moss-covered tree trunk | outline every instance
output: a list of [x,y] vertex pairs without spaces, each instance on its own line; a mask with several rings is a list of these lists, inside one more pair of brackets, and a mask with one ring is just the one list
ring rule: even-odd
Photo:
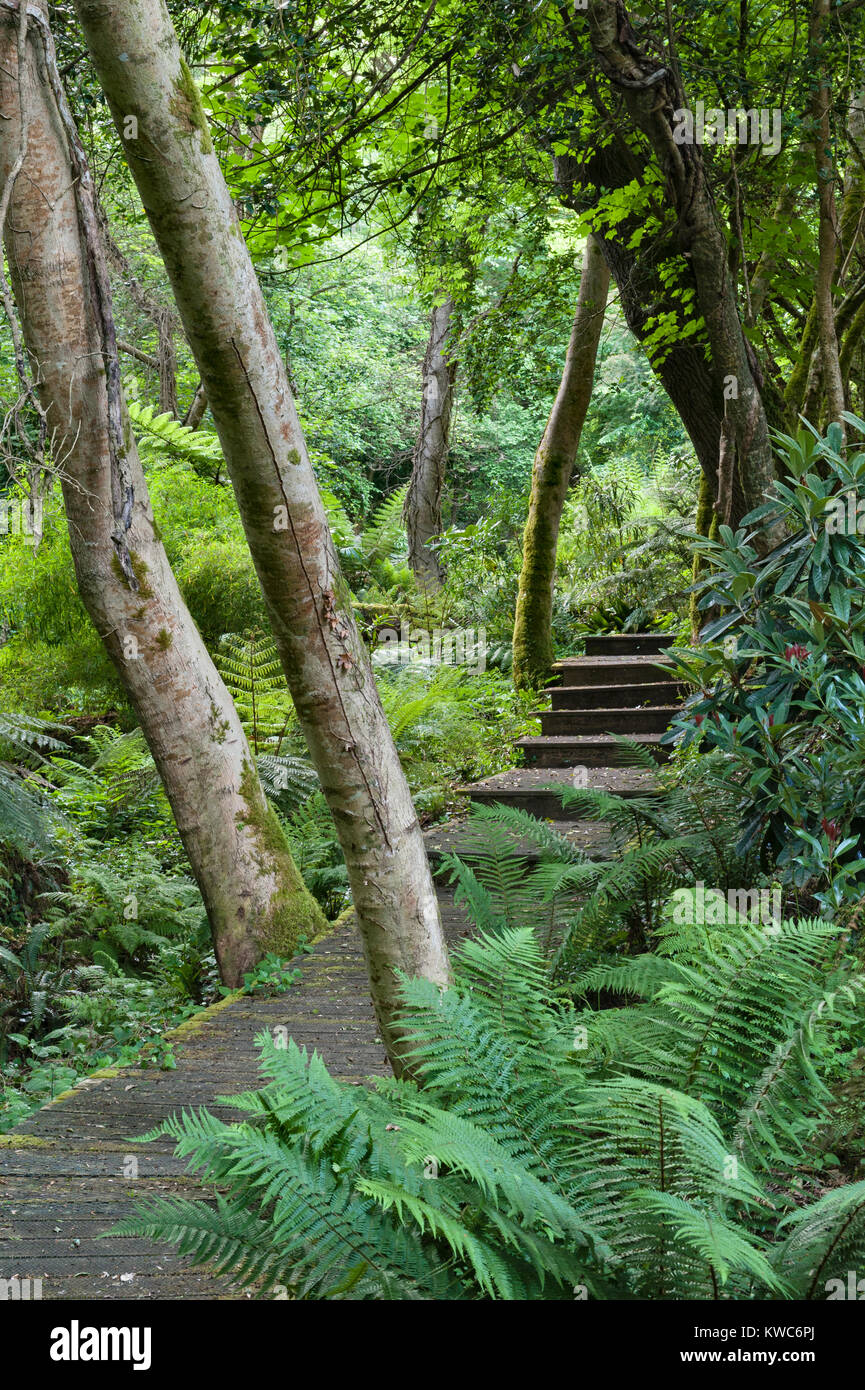
[[455,362],[448,356],[448,339],[453,317],[453,301],[449,297],[432,309],[429,337],[423,365],[422,409],[419,436],[413,453],[411,477],[404,510],[410,565],[422,589],[436,589],[442,582],[443,572],[435,552],[429,548],[429,541],[439,535],[442,527],[442,496],[450,438]]
[[560,384],[534,463],[528,516],[524,534],[513,643],[513,668],[515,684],[522,687],[536,686],[548,677],[553,657],[551,624],[556,554],[561,517],[592,392],[595,365],[611,276],[599,243],[590,234],[584,252],[577,309]]
[[[707,538],[713,535],[717,529],[717,515],[714,509],[714,497],[711,483],[705,473],[701,473],[695,524],[696,535]],[[689,613],[691,624],[691,639],[694,644],[698,644],[700,631],[707,620],[706,615],[700,611],[697,594],[695,590],[690,597]],[[702,553],[695,549],[692,566],[692,577],[695,584],[704,572],[706,563]]]
[[321,911],[304,887],[261,788],[236,710],[183,602],[156,529],[145,482],[121,396],[104,249],[94,204],[92,182],[62,95],[43,5],[30,4],[19,83],[18,60],[19,17],[0,8],[0,177],[10,192],[5,239],[14,295],[63,490],[73,557],[82,599],[121,678],[154,757],[209,916],[222,978],[235,986],[269,949],[291,954],[299,933],[324,925]]
[[382,1037],[395,1067],[400,1068],[394,1013],[397,1006],[397,969],[445,984],[450,974],[438,907],[419,824],[355,620],[300,427],[285,368],[231,198],[213,150],[202,102],[161,0],[76,0],[76,11],[165,264],[222,445],[285,673],[344,851]]

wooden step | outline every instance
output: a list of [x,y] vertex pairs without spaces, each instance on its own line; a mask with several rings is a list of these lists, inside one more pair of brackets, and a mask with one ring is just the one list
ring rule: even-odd
[[579,737],[595,734],[617,734],[621,735],[662,734],[680,711],[680,706],[671,704],[663,706],[649,706],[637,708],[532,711],[532,717],[540,718],[542,735],[571,735]]
[[666,680],[675,684],[675,676],[671,663],[664,658],[651,655],[609,656],[566,658],[553,664],[552,673],[557,679],[557,687],[589,687],[610,685],[656,683]]
[[484,805],[500,804],[516,808],[534,816],[555,821],[570,821],[578,819],[563,806],[556,787],[569,790],[575,787],[607,791],[625,798],[655,795],[659,790],[659,784],[651,772],[634,768],[589,767],[577,769],[535,767],[518,768],[495,774],[476,783],[460,787],[458,791],[471,797],[472,801]]
[[628,684],[581,686],[559,686],[551,689],[552,708],[556,710],[627,709],[649,706],[667,706],[675,696],[684,696],[687,688],[684,684],[666,681],[636,685]]
[[[602,735],[588,736],[541,736],[525,736],[516,742],[515,747],[522,749],[529,764],[542,767],[571,767],[580,766],[602,768],[635,766],[628,749],[612,737]],[[647,733],[634,736],[633,741],[648,752],[658,762],[669,760],[672,750],[670,744],[661,744],[661,733]]]
[[616,655],[658,654],[673,644],[673,633],[622,633],[620,634],[597,634],[585,636],[585,656]]

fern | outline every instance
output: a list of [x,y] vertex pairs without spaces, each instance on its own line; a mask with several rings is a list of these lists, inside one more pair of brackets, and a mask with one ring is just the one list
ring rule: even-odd
[[806,1300],[820,1298],[828,1291],[829,1280],[840,1281],[846,1298],[849,1271],[861,1271],[865,1257],[865,1180],[828,1192],[815,1203],[786,1217],[779,1229],[786,1237],[774,1256],[774,1265],[798,1299]]
[[[687,770],[687,780],[667,780],[654,795],[625,798],[601,789],[580,789],[551,784],[572,818],[603,824],[607,832],[604,861],[590,859],[545,822],[507,806],[470,806],[463,860],[490,895],[497,914],[504,922],[533,922],[547,948],[555,945],[554,969],[563,979],[581,968],[591,950],[641,949],[664,929],[665,906],[673,888],[684,876],[716,885],[722,892],[741,883],[759,883],[761,876],[753,857],[736,853],[735,798],[718,757],[707,757]],[[658,776],[657,765],[646,750],[629,739],[619,739],[637,766]],[[463,883],[464,869],[448,862],[447,868],[454,882]],[[536,863],[526,861],[526,843],[535,851]]]
[[360,547],[366,564],[372,568],[378,560],[392,560],[406,556],[406,545],[403,514],[408,488],[407,483],[389,496],[373,513],[361,534]]
[[227,634],[223,637],[215,661],[237,708],[255,755],[267,748],[278,754],[288,725],[293,715],[293,706],[289,697],[279,657],[272,638],[257,628],[242,635]]
[[319,788],[318,777],[309,760],[288,754],[262,753],[257,760],[258,773],[266,793],[286,811],[294,811]]
[[28,775],[28,771],[45,766],[48,756],[65,748],[64,744],[56,735],[67,732],[66,728],[23,714],[0,713],[0,848],[10,849],[21,855],[46,860],[54,855],[54,834],[61,820],[37,779]]
[[65,725],[60,725],[20,713],[0,713],[0,751],[8,760],[10,753],[29,766],[36,766],[43,763],[48,752],[62,752],[67,746],[57,735],[71,732]]
[[291,813],[318,788],[318,778],[309,760],[283,751],[289,732],[296,727],[296,715],[286,684],[276,646],[271,637],[260,630],[254,629],[242,635],[224,634],[215,661],[237,709],[256,759],[259,775],[266,791],[279,805],[283,812]]
[[53,854],[52,823],[56,818],[50,805],[25,779],[0,765],[0,849],[9,849],[23,856],[45,859]]
[[319,489],[333,540],[342,565],[351,568],[363,562],[363,553],[353,525],[342,503],[336,495],[327,489]]
[[330,919],[335,919],[349,903],[350,896],[347,871],[330,810],[322,792],[318,789],[306,797],[294,810],[284,826],[293,858],[307,885]]
[[592,1017],[592,1043],[615,1070],[666,1084],[706,1101],[720,1118],[731,1141],[730,1153],[763,1171],[793,1170],[807,1146],[814,1143],[831,1101],[830,1091],[816,1072],[812,1055],[820,1032],[839,1025],[851,1030],[861,1010],[865,982],[845,970],[821,979],[821,970],[839,941],[837,930],[825,922],[788,922],[768,932],[745,925],[692,929],[690,938],[672,929],[660,944],[660,956],[593,967],[574,985],[584,997],[605,989],[649,998],[650,1005],[622,1011],[602,1011]]
[[153,407],[130,400],[128,404],[129,415],[140,445],[144,462],[166,460],[187,462],[198,475],[209,479],[217,479],[224,466],[224,458],[217,436],[184,425],[168,412],[158,414]]
[[[709,959],[700,964],[701,941],[687,946],[672,932],[655,976],[632,962],[603,967],[606,977],[620,972],[632,994],[649,986],[651,1001],[603,1011],[576,1008],[551,991],[546,963],[532,930],[499,924],[495,934],[468,943],[455,957],[455,985],[445,992],[423,980],[403,981],[403,1030],[416,1081],[378,1080],[370,1091],[335,1083],[319,1058],[259,1037],[264,1085],[227,1101],[246,1117],[232,1125],[203,1112],[173,1116],[149,1136],[167,1135],[204,1180],[220,1189],[219,1203],[145,1202],[112,1233],[168,1240],[194,1263],[211,1265],[260,1290],[281,1282],[302,1298],[560,1299],[582,1285],[595,1297],[680,1299],[814,1297],[805,1280],[856,1264],[865,1236],[865,1183],[840,1190],[801,1210],[789,1167],[776,1158],[791,1140],[806,1144],[822,1102],[821,1055],[814,1026],[831,983],[836,1026],[860,989],[846,967],[820,979],[837,949],[837,932],[821,923],[790,924],[764,941],[745,923],[715,930]],[[767,1100],[766,1076],[795,1038],[797,1086]],[[738,1121],[759,1092],[763,1109],[760,1131],[739,1142]],[[739,1046],[717,1051],[733,1024]],[[766,1185],[767,1155],[773,1154],[772,1187]]]

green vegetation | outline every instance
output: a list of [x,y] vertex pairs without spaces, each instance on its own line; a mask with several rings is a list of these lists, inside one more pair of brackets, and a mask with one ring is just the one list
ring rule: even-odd
[[229,1125],[204,1112],[176,1117],[159,1127],[195,1171],[222,1191],[215,1205],[172,1199],[143,1203],[112,1234],[143,1234],[173,1243],[185,1257],[233,1273],[242,1284],[288,1287],[293,1298],[555,1299],[594,1298],[692,1299],[819,1298],[865,1251],[865,1178],[815,1197],[802,1191],[801,1170],[817,1170],[832,1095],[828,1084],[861,1034],[861,981],[849,959],[837,959],[835,931],[819,921],[785,922],[774,936],[739,925],[692,935],[668,929],[651,955],[588,972],[571,990],[578,1002],[604,988],[641,1001],[599,1010],[551,994],[541,952],[530,930],[509,928],[503,919],[460,952],[456,985],[444,994],[424,980],[405,983],[407,1043],[421,1083],[379,1082],[370,1093],[334,1083],[319,1059],[260,1036],[263,1089],[230,1098],[244,1119]]
[[[100,235],[81,225],[88,274],[104,256],[111,288],[85,280],[80,324],[45,314],[60,370],[93,341],[96,384],[72,423],[104,445],[77,451],[36,393],[33,321],[67,259],[56,220],[45,216],[45,257],[22,270],[15,196],[42,183],[24,166],[8,189],[0,342],[0,1131],[6,1132],[99,1069],[182,1067],[182,1039],[238,992],[257,1028],[261,997],[305,988],[297,960],[337,930],[359,929],[381,1043],[398,1071],[371,936],[432,978],[400,978],[404,1075],[361,1085],[359,1076],[260,1033],[262,1086],[228,1098],[239,1122],[188,1109],[158,1127],[205,1185],[202,1198],[143,1201],[111,1234],[155,1237],[256,1295],[304,1300],[821,1301],[865,1261],[865,115],[865,7],[856,0],[552,5],[378,0],[168,0],[183,52],[150,116],[196,177],[202,154],[219,158],[231,204],[231,260],[247,246],[254,268],[239,289],[169,279],[137,183],[146,162],[169,224],[212,248],[215,227],[134,137],[118,135],[84,32],[113,6],[49,6],[60,72],[99,202]],[[590,402],[562,399],[587,243],[611,284],[582,384]],[[450,989],[413,947],[437,926],[419,830],[445,843],[433,869],[450,928],[466,917]],[[652,651],[627,665],[602,646],[581,687],[537,668],[620,634],[650,634]],[[553,612],[525,681],[512,659],[518,594],[550,598]],[[539,441],[557,439],[532,555],[543,559],[532,587],[522,551]],[[532,761],[540,774],[497,804],[467,786]],[[731,118],[717,139],[678,139],[685,102]],[[233,439],[218,397],[217,352],[239,362]],[[159,747],[179,695],[200,703],[185,740]],[[243,352],[230,329],[232,293],[256,310]],[[13,101],[0,124],[0,166],[16,164]],[[132,488],[117,457],[115,421],[141,463]],[[221,291],[203,352],[189,316]],[[0,15],[6,77],[17,63],[9,5]],[[63,192],[90,186],[71,145]],[[221,926],[237,950],[234,974],[213,944]],[[426,569],[409,542],[430,514]],[[157,0],[129,0],[131,14],[165,20]],[[20,107],[43,95],[41,57]],[[390,864],[408,865],[404,885],[381,887]],[[521,751],[543,717],[548,746]],[[184,757],[197,732],[213,761]]]

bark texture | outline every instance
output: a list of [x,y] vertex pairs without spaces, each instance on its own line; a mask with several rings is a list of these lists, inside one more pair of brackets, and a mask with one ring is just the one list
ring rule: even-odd
[[[693,337],[673,343],[659,362],[646,348],[654,369],[688,433],[704,475],[710,481],[713,499],[719,490],[717,473],[724,408],[723,392],[707,359],[705,343]],[[617,287],[620,303],[628,326],[640,343],[644,343],[651,330],[653,316],[663,312],[676,313],[677,305],[660,275],[664,256],[648,241],[636,250],[632,239],[640,224],[637,217],[627,217],[615,227],[595,234]],[[595,151],[587,161],[570,154],[554,157],[555,178],[564,204],[584,213],[592,207],[596,189],[607,190],[626,186],[635,174],[617,146],[614,142]],[[748,510],[737,476],[734,482],[734,522]]]
[[447,953],[421,831],[351,608],[301,430],[283,362],[225,181],[214,153],[200,96],[161,0],[75,0],[89,49],[121,137],[126,115],[138,117],[138,138],[123,145],[171,281],[175,298],[223,448],[286,676],[344,851],[378,1019],[391,1061],[401,1069],[394,1013],[397,1003],[397,969],[445,984],[449,977]]
[[[0,175],[6,188],[22,152],[21,171],[11,187],[4,235],[13,288],[55,462],[60,474],[75,568],[82,599],[120,675],[155,760],[209,915],[223,980],[233,985],[269,950],[292,954],[298,935],[325,925],[319,908],[304,887],[261,788],[236,710],[183,602],[156,531],[145,481],[120,394],[105,258],[90,177],[60,88],[43,5],[30,4],[22,70],[18,71],[18,15],[0,5]],[[112,391],[122,438],[111,429]]]
[[[717,518],[714,508],[714,497],[710,481],[705,474],[701,474],[695,525],[696,534],[703,537],[709,537],[717,529]],[[698,593],[692,592],[690,597],[689,612],[691,624],[691,639],[693,644],[697,646],[701,628],[707,620],[698,605]],[[705,567],[705,562],[700,552],[695,550],[692,566],[692,575],[694,583],[698,581]]]
[[599,242],[590,235],[584,253],[577,309],[559,389],[534,461],[529,511],[523,539],[523,558],[518,590],[513,645],[513,676],[517,686],[537,686],[549,676],[553,655],[551,626],[556,554],[561,517],[592,392],[595,365],[611,275]]
[[452,299],[448,298],[432,309],[429,339],[423,365],[423,388],[420,433],[413,455],[411,477],[404,510],[411,568],[423,589],[439,588],[444,575],[435,552],[429,548],[429,541],[440,534],[442,527],[442,496],[449,445],[456,365],[447,350],[454,308]]
[[[699,145],[677,144],[673,137],[674,112],[687,105],[676,70],[663,67],[637,44],[623,0],[588,0],[587,16],[590,42],[597,66],[621,97],[632,125],[648,139],[665,179],[667,194],[677,215],[674,241],[691,268],[698,305],[703,316],[712,356],[712,372],[716,395],[723,401],[718,467],[718,502],[732,518],[737,476],[747,507],[758,505],[776,480],[768,421],[762,398],[759,368],[741,328],[734,286],[727,264],[727,243],[718,222]],[[732,383],[736,394],[724,390]],[[570,28],[577,41],[575,25]]]
[[[818,261],[814,296],[806,319],[796,359],[784,393],[788,405],[817,425],[838,417],[849,397],[849,380],[855,355],[865,329],[865,273],[862,269],[862,237],[865,208],[865,171],[861,154],[865,139],[865,89],[858,87],[847,114],[846,135],[855,156],[848,162],[840,211],[836,208],[833,184],[835,172],[832,156],[831,97],[821,56],[822,30],[828,16],[822,0],[817,0],[812,10],[810,27],[811,63],[818,76],[810,110],[815,123],[815,163],[817,176],[819,216]],[[836,303],[836,293],[844,294]]]
[[206,392],[200,382],[199,382],[188,409],[183,418],[183,424],[194,430],[199,428],[203,420],[208,405]]
[[819,206],[818,261],[815,289],[815,299],[823,383],[829,419],[836,421],[843,427],[841,416],[845,409],[844,387],[835,322],[833,299],[833,283],[840,244],[834,188],[835,175],[830,124],[831,96],[822,50],[824,25],[829,13],[829,0],[813,0],[810,25],[810,57],[817,79],[812,105],[812,115],[815,126],[815,160]]

